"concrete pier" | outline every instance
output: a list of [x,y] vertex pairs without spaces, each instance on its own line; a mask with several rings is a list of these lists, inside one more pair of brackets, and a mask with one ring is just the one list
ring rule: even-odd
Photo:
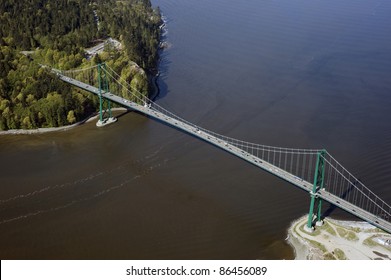
[[104,121],[98,120],[98,122],[96,124],[97,127],[103,127],[110,124],[115,123],[117,120],[117,118],[113,117],[109,117],[111,118],[106,118],[102,120]]

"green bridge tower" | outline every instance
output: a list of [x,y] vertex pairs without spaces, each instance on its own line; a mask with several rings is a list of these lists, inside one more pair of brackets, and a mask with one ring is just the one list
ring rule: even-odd
[[[103,96],[109,93],[109,80],[107,74],[106,63],[101,63],[103,64],[98,64],[98,82],[100,106],[99,111],[99,119],[96,125],[99,127],[103,127],[103,126],[116,122],[117,120],[116,118],[112,117],[111,105],[110,101]],[[104,108],[104,103],[106,103],[106,109],[102,109]],[[108,116],[105,115],[108,114]]]
[[318,152],[315,170],[313,188],[310,194],[311,195],[311,199],[309,212],[307,224],[307,230],[312,231],[313,229],[313,220],[315,205],[317,202],[317,210],[316,219],[317,217],[316,225],[321,226],[323,223],[321,217],[322,199],[317,195],[318,191],[324,188],[325,163],[324,158],[326,154],[326,149]]

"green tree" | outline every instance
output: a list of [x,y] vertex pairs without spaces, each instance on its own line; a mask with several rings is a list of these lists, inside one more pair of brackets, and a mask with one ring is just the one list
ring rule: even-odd
[[71,110],[68,112],[67,119],[68,123],[71,124],[75,123],[76,122],[76,118],[73,110]]
[[[160,34],[159,28],[160,20],[158,10],[153,11],[149,0],[126,0],[122,1],[110,0],[62,0],[54,2],[49,0],[30,0],[26,1],[2,0],[0,6],[0,129],[29,128],[58,126],[76,122],[97,110],[99,104],[97,97],[65,84],[57,79],[48,68],[40,67],[41,63],[65,70],[92,65],[96,63],[106,62],[129,83],[139,91],[138,95],[142,97],[148,94],[148,74],[153,72],[157,62],[157,46]],[[106,52],[87,60],[84,49],[95,44],[98,39],[105,39],[110,36],[119,39],[122,45],[122,50],[107,47]],[[99,19],[99,32],[97,22],[93,10],[97,12]],[[145,69],[136,67],[133,61]],[[130,97],[130,92],[126,91],[125,95]]]

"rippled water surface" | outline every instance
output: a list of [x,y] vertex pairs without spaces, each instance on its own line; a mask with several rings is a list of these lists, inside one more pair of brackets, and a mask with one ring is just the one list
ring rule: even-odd
[[[216,148],[174,129],[135,113],[130,113],[120,117],[114,126],[98,129],[93,122],[66,132],[20,136],[0,136],[0,258],[5,259],[61,259],[65,258],[84,259],[280,259],[293,257],[292,249],[285,243],[286,230],[291,222],[308,211],[309,198],[306,193]],[[167,21],[164,38],[171,46],[162,53],[159,104],[204,127],[229,136],[258,143],[276,146],[308,148],[325,148],[384,200],[391,204],[391,155],[391,78],[391,1],[349,0],[342,1],[266,0],[154,0],[153,5],[159,5]],[[331,215],[337,218],[354,218],[341,211],[334,211]]]

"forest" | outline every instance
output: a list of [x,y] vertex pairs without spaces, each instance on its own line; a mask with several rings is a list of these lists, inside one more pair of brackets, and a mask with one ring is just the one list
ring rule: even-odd
[[[106,63],[143,94],[148,95],[150,86],[148,82],[148,75],[155,73],[157,65],[161,18],[159,8],[153,9],[149,0],[125,0],[121,1],[109,0],[23,0],[1,0],[0,5],[0,130],[63,126],[77,122],[97,111],[98,99],[90,94],[69,86],[55,78],[48,68],[39,66],[42,64],[65,70],[84,67],[103,62]],[[86,53],[86,49],[110,37],[120,41],[122,49],[107,48],[100,54],[90,58]]]

